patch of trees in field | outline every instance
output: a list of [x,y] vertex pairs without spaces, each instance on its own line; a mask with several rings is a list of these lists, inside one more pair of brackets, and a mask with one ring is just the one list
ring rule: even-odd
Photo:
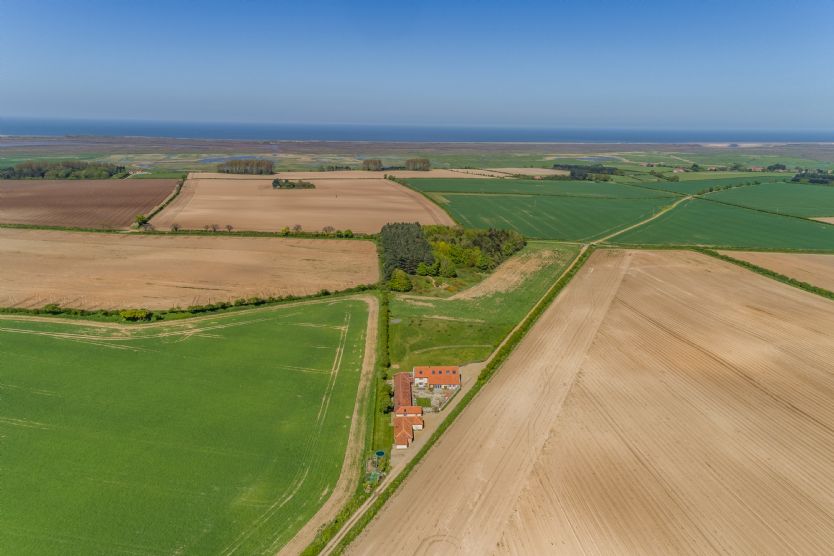
[[805,170],[801,171],[794,176],[791,181],[794,182],[815,184],[826,185],[830,185],[834,184],[834,175],[824,170],[816,169],[818,170]]
[[362,161],[362,170],[369,171],[382,171],[384,168],[382,161],[379,159],[367,159]]
[[569,171],[569,176],[548,176],[548,178],[578,180],[608,181],[612,175],[623,175],[623,171],[615,167],[606,166],[599,164],[588,165],[568,164],[554,164],[553,168],[557,170]]
[[273,173],[274,165],[272,161],[260,159],[238,159],[231,160],[218,164],[217,169],[219,173],[269,175]]
[[290,180],[278,178],[272,181],[272,187],[275,189],[314,189],[316,185],[311,182],[306,181],[302,180]]
[[117,165],[104,163],[77,161],[60,161],[56,162],[36,161],[25,161],[10,167],[0,168],[0,179],[107,179],[126,175],[126,167]]
[[435,263],[431,248],[423,230],[419,223],[390,223],[383,226],[380,233],[380,244],[382,249],[383,271],[386,280],[391,279],[395,269],[400,269],[409,274],[414,274],[421,263],[429,265]]
[[469,229],[439,225],[421,226],[415,222],[385,225],[380,235],[384,275],[390,289],[397,291],[409,291],[412,285],[407,275],[453,278],[457,276],[459,268],[467,268],[482,272],[491,271],[502,262],[524,247],[526,243],[522,235],[512,230],[482,229]]
[[[513,230],[485,229],[469,229],[439,225],[424,226],[425,233],[432,250],[437,265],[440,260],[439,271],[444,267],[443,263],[446,259],[454,266],[470,267],[482,271],[490,271],[525,246],[526,242],[521,234]],[[432,268],[427,268],[426,275],[432,275]],[[421,274],[419,267],[417,273]]]
[[405,169],[411,171],[427,171],[431,170],[431,164],[428,158],[413,158],[405,161]]

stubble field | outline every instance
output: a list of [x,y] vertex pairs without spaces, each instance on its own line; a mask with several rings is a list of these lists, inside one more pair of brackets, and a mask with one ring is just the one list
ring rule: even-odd
[[[467,407],[348,551],[355,554],[404,553],[526,554],[562,553],[826,553],[834,541],[834,499],[828,487],[834,479],[834,375],[833,302],[692,252],[602,251],[597,251],[471,404]],[[413,520],[414,508],[432,508]]]
[[138,214],[147,214],[173,193],[178,180],[164,179],[124,180],[103,180],[0,180],[0,224],[22,224],[27,225],[111,229],[128,228]]
[[359,452],[350,451],[353,465],[343,469],[348,441],[364,429],[360,405],[372,370],[377,301],[370,296],[332,301],[308,302],[188,320],[131,327],[5,316],[0,319],[0,394],[0,436],[3,440],[3,470],[0,487],[4,500],[15,502],[0,514],[0,547],[8,554],[274,554],[326,503],[333,492],[351,492]]
[[328,226],[341,230],[349,229],[354,232],[377,233],[385,223],[406,221],[427,224],[452,224],[450,217],[441,209],[414,191],[385,179],[377,172],[374,178],[338,177],[336,172],[323,172],[309,178],[308,173],[280,174],[287,179],[304,179],[316,184],[314,189],[277,190],[272,187],[273,176],[243,177],[220,174],[201,174],[189,176],[178,198],[152,220],[158,229],[166,229],[175,223],[186,229],[201,229],[210,224],[221,226],[232,225],[236,230],[276,231],[299,224],[305,231],[318,231]]
[[313,294],[322,289],[334,291],[378,281],[377,249],[371,241],[314,239],[84,233],[43,230],[0,229],[0,306],[32,308],[54,303],[69,307],[86,309],[140,307],[151,309],[164,309],[232,300],[242,297],[260,297]]

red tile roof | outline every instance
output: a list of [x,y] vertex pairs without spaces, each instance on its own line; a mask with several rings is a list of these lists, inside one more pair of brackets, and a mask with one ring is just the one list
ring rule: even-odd
[[413,416],[407,416],[403,418],[407,420],[407,421],[412,427],[417,426],[423,427],[424,423],[422,417],[411,415]]
[[409,445],[413,439],[413,429],[412,424],[407,417],[395,417],[393,422],[394,428],[394,439],[396,445]]
[[410,373],[404,372],[402,373],[394,374],[394,407],[410,406],[413,405],[412,393],[411,389],[412,377]]
[[414,378],[426,378],[429,385],[455,385],[459,386],[461,382],[460,368],[457,366],[418,366],[413,368],[413,374]]
[[395,415],[423,415],[423,408],[419,406],[398,406],[395,410]]

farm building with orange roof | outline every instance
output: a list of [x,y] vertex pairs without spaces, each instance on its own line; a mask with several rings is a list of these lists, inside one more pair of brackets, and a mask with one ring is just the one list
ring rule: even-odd
[[415,385],[419,388],[433,388],[456,389],[461,387],[461,378],[460,367],[456,366],[418,366],[413,368],[413,380]]

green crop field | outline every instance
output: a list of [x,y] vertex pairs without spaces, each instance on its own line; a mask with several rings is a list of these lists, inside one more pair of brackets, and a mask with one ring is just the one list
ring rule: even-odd
[[392,363],[400,366],[400,370],[409,370],[416,365],[462,364],[484,360],[543,295],[579,251],[576,246],[547,242],[532,241],[509,261],[539,256],[543,266],[520,280],[508,290],[470,299],[440,299],[424,296],[394,295],[390,304],[391,322],[389,329],[389,349]]
[[366,337],[367,305],[360,299],[342,299],[250,310],[170,323],[128,326],[4,316],[0,323],[0,443],[0,492],[4,501],[0,519],[0,553],[14,554],[274,554],[319,509],[340,475],[357,392]]
[[642,186],[649,188],[669,191],[685,195],[694,194],[706,190],[711,187],[722,187],[746,184],[750,184],[776,181],[778,179],[788,179],[784,175],[780,178],[764,175],[757,176],[746,176],[731,178],[724,178],[693,180],[674,182],[661,181],[641,183]]
[[736,205],[803,217],[825,217],[834,216],[834,186],[778,182],[726,190],[709,194],[707,198]]
[[611,198],[641,198],[671,196],[673,194],[609,182],[554,180],[496,179],[442,179],[420,178],[406,180],[409,185],[421,192],[460,193],[474,193],[487,194],[491,193],[539,195],[573,196]]
[[610,241],[621,244],[678,245],[703,245],[736,248],[761,248],[834,251],[834,225],[816,222],[788,216],[782,216],[700,199],[690,199],[652,221],[615,237]]
[[565,196],[485,194],[450,194],[430,193],[429,195],[448,211],[457,222],[466,227],[515,229],[527,237],[538,239],[555,239],[575,241],[596,239],[652,216],[656,212],[673,201],[674,197],[646,198],[623,198],[617,199]]

